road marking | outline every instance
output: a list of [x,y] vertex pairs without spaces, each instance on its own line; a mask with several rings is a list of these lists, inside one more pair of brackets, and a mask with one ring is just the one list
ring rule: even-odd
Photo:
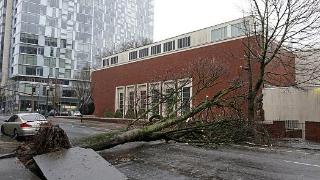
[[295,164],[308,166],[319,167],[320,169],[320,165],[312,164],[303,163],[299,162],[290,161],[284,160],[285,162],[290,163],[294,163]]

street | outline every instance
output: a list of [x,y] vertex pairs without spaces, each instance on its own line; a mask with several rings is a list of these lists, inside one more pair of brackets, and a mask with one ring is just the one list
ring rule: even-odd
[[[76,139],[92,135],[99,133],[108,132],[119,129],[126,127],[122,124],[107,123],[95,122],[87,122],[81,123],[80,120],[75,120],[49,117],[48,120],[50,120],[53,124],[58,125],[66,132],[71,142]],[[12,152],[21,142],[18,142],[14,140],[7,136],[1,134],[0,137],[0,154],[3,154]],[[0,116],[0,125],[6,120],[10,117],[7,116]]]
[[[123,173],[131,179],[160,179],[229,179],[244,180],[273,179],[317,180],[320,176],[320,150],[315,150],[280,147],[275,147],[271,148],[242,146],[235,145],[229,146],[223,146],[216,148],[209,148],[195,147],[187,144],[175,143],[167,143],[160,141],[149,143],[130,143],[100,152],[105,159],[113,164]],[[67,133],[71,141],[83,137],[103,132],[111,131],[125,127],[125,125],[108,123],[94,122],[86,122],[82,123],[78,120],[74,120],[55,118],[49,118],[55,124],[59,124]],[[0,137],[0,154],[9,153],[21,143],[2,135]],[[0,124],[2,124],[7,117],[0,117]]]
[[135,143],[130,145],[126,145],[105,151],[101,154],[110,162],[116,162],[116,166],[121,172],[125,174],[131,179],[147,180],[150,179],[198,179],[255,180],[267,179],[291,180],[318,180],[320,176],[320,151],[299,150],[284,148],[266,148],[238,146],[225,146],[214,149],[196,147],[185,144],[175,143],[160,143],[151,145],[145,144],[142,146],[134,149],[130,149]]

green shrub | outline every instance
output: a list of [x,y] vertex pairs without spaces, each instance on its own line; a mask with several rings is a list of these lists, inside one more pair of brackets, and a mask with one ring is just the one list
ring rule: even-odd
[[123,118],[123,114],[122,110],[118,109],[118,111],[117,109],[114,115],[115,118]]
[[104,113],[104,117],[107,118],[111,118],[115,117],[115,113],[109,111],[105,111]]
[[135,119],[136,118],[135,113],[133,109],[128,109],[126,113],[125,118],[131,119]]
[[138,117],[140,117],[142,119],[146,119],[147,117],[146,111],[143,109],[139,109],[138,113]]

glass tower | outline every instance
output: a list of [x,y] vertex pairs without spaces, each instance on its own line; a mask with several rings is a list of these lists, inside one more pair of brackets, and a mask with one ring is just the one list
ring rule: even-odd
[[[50,96],[49,104],[54,102],[60,105],[58,106],[71,107],[76,106],[77,102],[71,85],[76,81],[76,75],[86,67],[94,68],[100,66],[101,62],[101,55],[108,50],[115,50],[123,43],[148,39],[152,40],[153,36],[153,0],[12,0],[12,3],[8,3],[7,0],[0,0],[0,35],[1,51],[0,51],[2,70],[2,83],[5,79],[6,89],[11,89],[11,91],[5,92],[6,109],[23,111],[28,109],[32,104],[38,108],[48,103],[48,96]],[[8,16],[10,16],[10,31],[5,31],[8,25]],[[3,56],[7,47],[10,56]],[[10,43],[4,43],[6,38],[10,37]],[[14,107],[7,107],[10,103]],[[7,12],[9,7],[10,13]],[[10,8],[8,4],[12,4]]]

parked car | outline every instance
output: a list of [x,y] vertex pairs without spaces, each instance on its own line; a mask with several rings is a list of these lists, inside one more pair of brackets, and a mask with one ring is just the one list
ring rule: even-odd
[[4,121],[4,122],[1,127],[1,132],[2,134],[10,136],[14,138],[29,136],[35,135],[38,130],[39,130],[41,124],[47,123],[47,122],[46,118],[42,115],[38,113],[19,113],[21,114],[16,114],[11,116],[8,120]]
[[80,117],[81,116],[83,115],[79,112],[81,111],[75,111],[73,115],[76,116]]

